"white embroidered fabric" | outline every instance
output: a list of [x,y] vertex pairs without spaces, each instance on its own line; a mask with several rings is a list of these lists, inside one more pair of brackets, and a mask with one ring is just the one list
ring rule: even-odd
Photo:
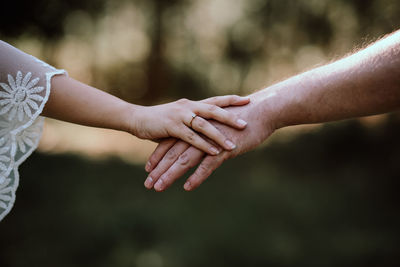
[[0,221],[9,213],[13,206],[19,181],[18,167],[37,147],[41,136],[43,124],[43,119],[40,115],[49,96],[51,88],[51,78],[55,75],[62,74],[66,74],[66,70],[58,70],[44,62],[15,48],[7,43],[0,41]]

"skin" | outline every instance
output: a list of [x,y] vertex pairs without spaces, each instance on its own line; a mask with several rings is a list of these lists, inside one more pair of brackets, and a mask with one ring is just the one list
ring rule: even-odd
[[226,160],[248,151],[258,146],[275,131],[281,128],[294,125],[326,122],[382,113],[397,110],[400,106],[400,30],[389,35],[366,48],[352,55],[327,65],[313,69],[250,95],[251,102],[248,106],[227,108],[231,112],[241,115],[249,124],[244,131],[237,131],[226,127],[216,122],[212,123],[238,145],[234,151],[225,151],[216,156],[208,156],[197,149],[182,141],[166,140],[160,143],[150,158],[146,168],[150,173],[144,184],[148,189],[153,188],[157,191],[163,191],[191,168],[199,164],[194,174],[189,177],[183,188],[189,191],[195,189],[209,177],[213,171]]
[[[126,131],[140,138],[155,140],[168,137],[174,137],[184,140],[208,154],[215,155],[219,154],[223,149],[232,150],[237,146],[222,134],[219,130],[204,118],[213,119],[234,128],[241,130],[245,128],[247,123],[239,118],[237,114],[229,112],[221,108],[233,105],[245,105],[249,103],[249,98],[236,96],[224,96],[211,98],[198,102],[182,99],[171,103],[155,106],[147,107],[131,104],[107,93],[82,83],[64,75],[52,77],[52,91],[41,115],[82,125]],[[209,138],[208,142],[198,134],[200,133]],[[193,120],[192,115],[197,115]]]

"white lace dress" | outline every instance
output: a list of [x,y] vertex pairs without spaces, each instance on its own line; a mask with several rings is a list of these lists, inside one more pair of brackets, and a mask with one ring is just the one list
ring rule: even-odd
[[43,125],[43,119],[40,115],[49,96],[51,88],[51,79],[54,75],[67,73],[63,70],[58,70],[51,66],[19,50],[4,42],[0,41],[0,221],[8,214],[14,203],[19,180],[18,166],[37,148],[41,134]]

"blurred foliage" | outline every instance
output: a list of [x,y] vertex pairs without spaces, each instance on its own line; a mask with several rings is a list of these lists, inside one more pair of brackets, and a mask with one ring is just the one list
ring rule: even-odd
[[4,37],[18,37],[25,34],[40,36],[50,40],[60,38],[64,33],[63,29],[64,23],[69,14],[78,10],[84,10],[94,17],[104,8],[104,1],[88,0],[83,1],[79,0],[59,1],[44,0],[28,1],[17,1],[3,1],[2,6],[2,13],[0,17],[1,33]]
[[277,143],[227,162],[201,188],[191,193],[182,191],[183,179],[165,193],[148,192],[142,185],[145,174],[141,166],[126,165],[117,160],[95,162],[68,156],[50,156],[35,154],[21,168],[22,179],[15,208],[1,224],[0,265],[5,267],[44,266],[115,266],[220,266],[398,266],[400,223],[399,204],[400,140],[399,120],[394,118],[379,129],[367,131],[357,121],[327,125],[319,132],[306,134],[284,145]]
[[[226,163],[196,192],[186,193],[177,185],[162,195],[146,191],[142,186],[145,176],[142,167],[127,165],[117,160],[95,162],[71,156],[33,155],[21,168],[22,179],[15,208],[0,224],[0,267],[39,266],[154,266],[364,266],[398,266],[400,217],[398,212],[399,160],[399,121],[393,117],[383,126],[366,129],[354,121],[327,125],[319,132],[302,135],[289,143],[273,143],[265,149],[250,153]],[[355,46],[360,47],[400,27],[400,3],[395,0],[179,0],[161,1],[157,0],[67,1],[38,0],[34,1],[7,1],[3,3],[0,19],[0,38],[61,68],[66,68],[72,76],[134,102],[152,104],[178,97],[201,98],[217,94],[246,93],[350,52]]]

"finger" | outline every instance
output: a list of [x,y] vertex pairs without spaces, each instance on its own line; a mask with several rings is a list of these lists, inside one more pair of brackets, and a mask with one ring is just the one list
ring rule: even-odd
[[173,138],[169,138],[164,140],[160,142],[156,148],[150,156],[145,166],[145,171],[150,172],[156,167],[159,162],[173,145],[177,142],[177,139]]
[[182,153],[169,169],[163,174],[161,176],[155,184],[154,189],[159,192],[165,190],[171,185],[180,177],[184,174],[191,168],[197,165],[201,160],[205,154],[204,152],[192,146]]
[[144,183],[144,184],[147,189],[151,189],[157,181],[162,174],[167,171],[178,158],[190,145],[185,142],[181,141],[177,141],[165,154],[165,155],[157,165],[151,172],[146,179]]
[[227,95],[225,96],[217,96],[205,99],[206,100],[199,101],[201,102],[209,104],[216,105],[220,107],[225,107],[234,105],[236,106],[245,105],[249,103],[250,102],[250,98],[248,97],[243,97],[235,95]]
[[217,120],[218,121],[222,123],[233,127],[239,129],[244,129],[248,123],[241,119],[237,116],[237,115],[231,112],[229,112],[215,105],[213,105],[202,103],[198,103],[195,107],[194,112],[198,115],[204,118]]
[[192,175],[189,177],[184,185],[184,189],[187,191],[191,191],[198,187],[201,184],[211,175],[213,171],[217,168],[224,162],[225,158],[225,153],[221,153],[220,155],[216,156],[208,156],[204,158],[204,159]]
[[171,133],[173,134],[172,135],[183,140],[184,141],[190,144],[211,155],[217,155],[220,153],[220,149],[203,139],[200,135],[195,132],[190,128],[184,125],[183,125],[177,129],[172,129],[176,131]]
[[227,150],[232,150],[236,148],[236,146],[232,141],[228,139],[215,127],[209,122],[201,117],[197,116],[196,118],[192,120],[192,127],[195,131],[203,134],[222,147]]

